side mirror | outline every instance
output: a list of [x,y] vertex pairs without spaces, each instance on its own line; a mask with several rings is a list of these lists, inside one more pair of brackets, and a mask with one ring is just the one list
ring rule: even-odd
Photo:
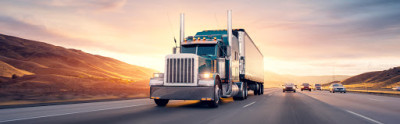
[[179,47],[173,47],[173,54],[179,54],[180,52],[180,51]]

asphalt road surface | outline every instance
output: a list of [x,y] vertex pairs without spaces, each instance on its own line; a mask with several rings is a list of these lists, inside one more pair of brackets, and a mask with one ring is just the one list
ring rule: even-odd
[[294,93],[282,93],[281,89],[265,89],[264,95],[258,96],[251,95],[247,100],[239,101],[234,101],[231,99],[224,99],[218,108],[208,108],[206,104],[203,104],[198,101],[172,101],[165,107],[157,107],[151,99],[141,99],[103,102],[72,104],[8,109],[0,109],[0,123],[21,124],[61,124],[65,123],[84,124],[126,124],[141,123],[139,124],[166,123],[188,123],[192,124],[201,123],[209,123],[222,124],[220,123],[255,124],[267,123],[276,124],[304,124],[308,123],[315,124],[380,124],[400,124],[400,98],[383,96],[353,93],[330,93],[326,91],[314,91],[310,92],[306,91]]

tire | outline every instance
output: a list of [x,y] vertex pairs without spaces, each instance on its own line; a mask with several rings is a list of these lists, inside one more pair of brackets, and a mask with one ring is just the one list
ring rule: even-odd
[[221,95],[220,82],[220,81],[218,78],[217,81],[214,86],[214,99],[213,101],[209,101],[208,104],[209,107],[211,108],[215,108],[219,106],[220,99]]
[[246,95],[245,92],[245,83],[243,83],[243,85],[242,92],[238,94],[238,95],[233,97],[234,100],[244,100],[246,96],[244,95]]
[[254,90],[254,95],[258,95],[259,91],[258,92],[259,86],[256,82],[255,86],[256,84],[256,88]]
[[285,92],[285,90],[282,91]]
[[248,89],[246,81],[244,84],[244,89],[245,87],[244,91],[245,89],[245,99],[247,99],[248,95]]
[[292,91],[295,93],[296,93],[296,90]]
[[265,85],[261,84],[261,94],[260,92],[261,95],[264,94],[264,86]]
[[157,105],[158,106],[162,107],[166,106],[169,101],[168,99],[154,99],[154,100]]
[[308,90],[311,92],[311,89]]

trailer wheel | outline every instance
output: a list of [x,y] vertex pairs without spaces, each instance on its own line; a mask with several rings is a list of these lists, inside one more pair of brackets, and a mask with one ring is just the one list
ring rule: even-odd
[[166,106],[169,101],[168,99],[154,99],[154,100],[157,105],[158,106],[162,106],[160,107]]
[[254,95],[258,95],[259,91],[257,90],[259,90],[259,86],[256,82],[255,84]]
[[261,94],[264,94],[264,86],[265,85],[261,84]]
[[209,101],[208,104],[209,107],[214,108],[218,107],[219,101],[220,101],[221,93],[220,85],[220,81],[218,78],[214,86],[214,99],[213,101]]
[[247,99],[248,95],[248,89],[247,84],[248,83],[244,82],[244,86],[245,90],[244,88],[245,92],[245,99]]

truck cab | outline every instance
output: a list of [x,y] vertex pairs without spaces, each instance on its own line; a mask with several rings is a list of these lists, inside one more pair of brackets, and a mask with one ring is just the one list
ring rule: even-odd
[[[156,73],[150,80],[150,98],[153,99],[158,106],[165,106],[169,100],[199,100],[207,103],[211,107],[217,107],[221,98],[225,98],[232,97],[236,100],[242,100],[247,98],[247,92],[250,88],[255,91],[255,95],[262,95],[263,71],[262,69],[262,80],[252,81],[249,75],[245,76],[245,71],[240,71],[240,65],[243,65],[243,70],[245,63],[244,55],[240,56],[240,43],[244,44],[244,39],[239,37],[245,37],[246,33],[239,33],[241,32],[245,32],[244,29],[233,29],[228,25],[228,29],[212,30],[206,30],[198,32],[194,36],[182,37],[182,19],[181,20],[181,38],[179,47],[174,48],[173,54],[166,55],[165,60],[165,73]],[[260,60],[262,61],[262,54],[258,51],[261,56]],[[242,63],[240,63],[242,57]]]

